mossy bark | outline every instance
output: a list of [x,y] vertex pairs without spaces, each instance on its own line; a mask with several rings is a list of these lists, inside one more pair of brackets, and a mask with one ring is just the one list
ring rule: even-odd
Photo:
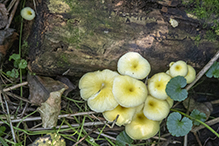
[[150,62],[152,69],[151,75],[157,72],[166,71],[170,62],[180,60],[186,61],[197,69],[200,69],[207,63],[217,50],[217,42],[211,42],[203,39],[199,40],[198,45],[196,40],[197,32],[195,27],[184,23],[179,23],[178,27],[174,28],[170,25],[166,17],[162,15],[159,9],[155,9],[149,12],[142,12],[139,17],[125,15],[121,16],[114,12],[111,6],[112,4],[106,0],[105,1],[85,0],[48,0],[47,2],[43,1],[37,7],[38,14],[34,23],[31,35],[29,36],[30,52],[30,60],[29,69],[36,73],[46,75],[58,75],[62,74],[68,70],[67,75],[79,77],[85,73],[90,71],[101,70],[106,68],[114,70],[117,70],[117,62],[120,57],[127,52],[132,51],[138,52]]

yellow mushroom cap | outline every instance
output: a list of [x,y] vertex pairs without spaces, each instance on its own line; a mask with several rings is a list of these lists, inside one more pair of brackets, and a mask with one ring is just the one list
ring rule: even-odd
[[142,79],[146,77],[150,73],[151,69],[151,67],[148,61],[139,54],[140,53],[134,52],[129,52],[125,54],[119,59],[117,66],[117,69],[119,73],[123,75],[127,75],[134,78],[138,79]]
[[176,62],[171,62],[170,64],[169,62],[169,67],[170,67]]
[[167,116],[169,112],[169,105],[167,101],[158,99],[153,97],[149,95],[146,100],[145,103],[144,107],[143,112],[146,117],[151,120],[160,121],[167,117]]
[[80,93],[81,97],[85,100],[88,100],[88,104],[91,109],[97,112],[103,112],[107,110],[111,110],[115,108],[118,104],[116,101],[112,92],[112,87],[114,78],[119,75],[119,74],[113,71],[106,69],[105,70],[88,73],[82,76],[82,77],[79,81],[79,85]]
[[194,68],[190,65],[187,65],[188,69],[188,72],[186,76],[185,77],[185,78],[187,82],[187,84],[189,84],[193,82],[195,80],[196,76],[196,72]]
[[187,72],[188,72],[188,68],[186,62],[185,62],[181,60],[180,60],[176,62],[171,65],[169,71],[170,69],[170,73],[171,77],[182,76],[186,76]]
[[168,69],[165,73],[170,76],[170,71]]
[[129,108],[123,107],[119,105],[114,109],[109,111],[105,111],[103,114],[104,118],[108,121],[111,122],[115,120],[118,114],[119,116],[116,122],[117,125],[120,126],[127,124],[131,122],[132,118],[133,117],[136,110],[136,108],[134,107]]
[[29,7],[26,7],[21,10],[21,15],[24,19],[29,20],[30,20],[34,19],[35,15],[35,14],[34,10]]
[[143,113],[143,111],[139,111],[141,112],[136,113],[133,118],[131,123],[125,125],[125,130],[127,134],[128,135],[133,139],[147,139],[152,137],[158,133],[160,126],[159,121],[154,121],[147,118]]
[[166,100],[168,102],[169,106],[170,109],[173,105],[175,103],[173,102],[175,101],[168,96]]
[[149,94],[150,94],[154,97],[158,99],[164,100],[169,96],[166,93],[165,88],[166,90],[166,86],[169,81],[171,78],[170,76],[165,73],[161,72],[162,73],[158,73],[154,75],[149,79],[148,80],[148,88]]
[[142,82],[129,76],[125,76],[122,75],[115,77],[113,84],[113,93],[116,100],[121,106],[126,107],[132,107],[137,106],[141,104],[145,101],[146,98],[148,93],[147,90],[146,85]]

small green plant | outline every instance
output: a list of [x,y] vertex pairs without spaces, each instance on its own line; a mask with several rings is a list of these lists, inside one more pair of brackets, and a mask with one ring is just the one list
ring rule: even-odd
[[[195,109],[192,111],[190,115],[188,115],[182,112],[178,111],[174,109],[170,109],[175,112],[171,113],[167,119],[167,127],[170,133],[174,136],[183,136],[189,133],[193,125],[197,125],[195,126],[202,124],[217,136],[219,137],[219,134],[210,127],[203,122],[206,120],[206,114],[199,111],[200,110]],[[186,82],[181,75],[176,77],[172,78],[168,83],[166,87],[166,92],[170,98],[171,98],[176,101],[182,101],[187,98],[187,93],[182,94],[182,92],[187,89],[180,89],[186,86]],[[206,76],[210,78],[215,77],[215,78],[219,78],[219,62],[215,62],[206,73]],[[182,115],[184,116],[182,119]]]
[[17,70],[22,69],[20,70],[26,69],[27,65],[27,61],[23,59],[22,60],[19,54],[13,54],[9,57],[9,61],[15,60],[14,61],[13,63],[15,68],[14,67],[11,71],[7,71],[6,74],[8,77],[13,78],[18,78],[19,74],[19,71]]
[[167,119],[167,127],[169,131],[172,135],[177,137],[182,136],[183,136],[189,133],[189,132],[192,128],[192,122],[189,118],[185,117],[183,117],[183,119],[181,114],[177,112],[174,112],[170,114]]
[[[206,118],[206,114],[201,112],[198,110],[194,109],[191,113],[190,116],[203,122],[204,122]],[[193,119],[193,124],[197,126],[201,124],[200,123],[194,120]]]
[[122,131],[116,138],[116,145],[121,146],[131,146],[132,142],[133,144],[133,139],[128,136],[125,131]]
[[209,78],[213,78],[211,77],[218,78],[219,78],[219,62],[214,62],[214,63],[211,67],[206,73],[206,76]]
[[173,78],[172,78],[168,83],[166,87],[166,92],[168,96],[172,99],[176,101],[182,101],[187,98],[188,94],[187,90],[185,89],[181,89],[185,87],[187,83],[185,78],[182,76],[178,76]]

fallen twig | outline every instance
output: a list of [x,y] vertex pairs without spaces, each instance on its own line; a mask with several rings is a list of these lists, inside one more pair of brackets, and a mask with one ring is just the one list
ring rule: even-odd
[[[96,112],[79,112],[81,113],[69,114],[59,115],[58,118],[62,118],[69,117],[77,116],[86,115],[93,114]],[[12,123],[16,123],[21,121],[22,120],[23,122],[26,121],[34,121],[41,120],[41,117],[31,117],[24,119],[15,119],[11,120]],[[0,124],[3,124],[5,122],[1,121],[0,120]]]
[[199,145],[200,146],[202,146],[201,142],[196,132],[193,132],[193,134],[194,134]]
[[10,116],[9,108],[6,100],[5,99],[4,95],[3,97],[5,102],[7,113],[6,117],[7,116],[8,123],[9,122],[12,134],[13,139],[16,144],[16,139],[15,134],[11,120],[9,114]]
[[[205,123],[210,126],[215,124],[219,122],[219,117],[216,118],[211,120],[210,120],[206,122]],[[206,127],[203,125],[199,125],[201,126],[198,126],[194,128],[190,131],[195,132],[196,132]]]
[[[83,127],[84,126],[92,126],[105,125],[106,123],[110,123],[106,121],[102,121],[104,122],[90,122],[84,123]],[[35,131],[46,130],[50,130],[53,128],[45,128],[41,127],[43,128],[29,129],[27,130],[31,131]],[[69,125],[64,125],[60,126],[56,126],[57,129],[60,129],[69,128]],[[80,124],[71,124],[72,127],[79,127],[82,125]]]
[[[112,140],[116,140],[117,139],[113,137],[103,133],[101,133],[98,131],[93,131],[93,133],[95,133],[104,137],[106,137]],[[84,129],[87,131],[92,131],[92,129],[86,128]]]
[[24,82],[19,84],[3,89],[3,92],[11,91],[12,90],[22,86],[28,85],[28,82]]
[[15,13],[17,9],[18,5],[20,1],[21,0],[17,0],[12,11],[8,20],[8,24],[6,25],[5,29],[9,28],[12,21]]

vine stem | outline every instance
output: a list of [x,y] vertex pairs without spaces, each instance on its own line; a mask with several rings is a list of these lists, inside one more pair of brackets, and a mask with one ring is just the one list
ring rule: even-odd
[[198,122],[207,128],[219,138],[219,134],[213,129],[208,125],[200,120],[199,120],[184,113],[180,111],[173,109],[171,109],[171,111],[180,113],[181,114],[186,117],[196,121]]

